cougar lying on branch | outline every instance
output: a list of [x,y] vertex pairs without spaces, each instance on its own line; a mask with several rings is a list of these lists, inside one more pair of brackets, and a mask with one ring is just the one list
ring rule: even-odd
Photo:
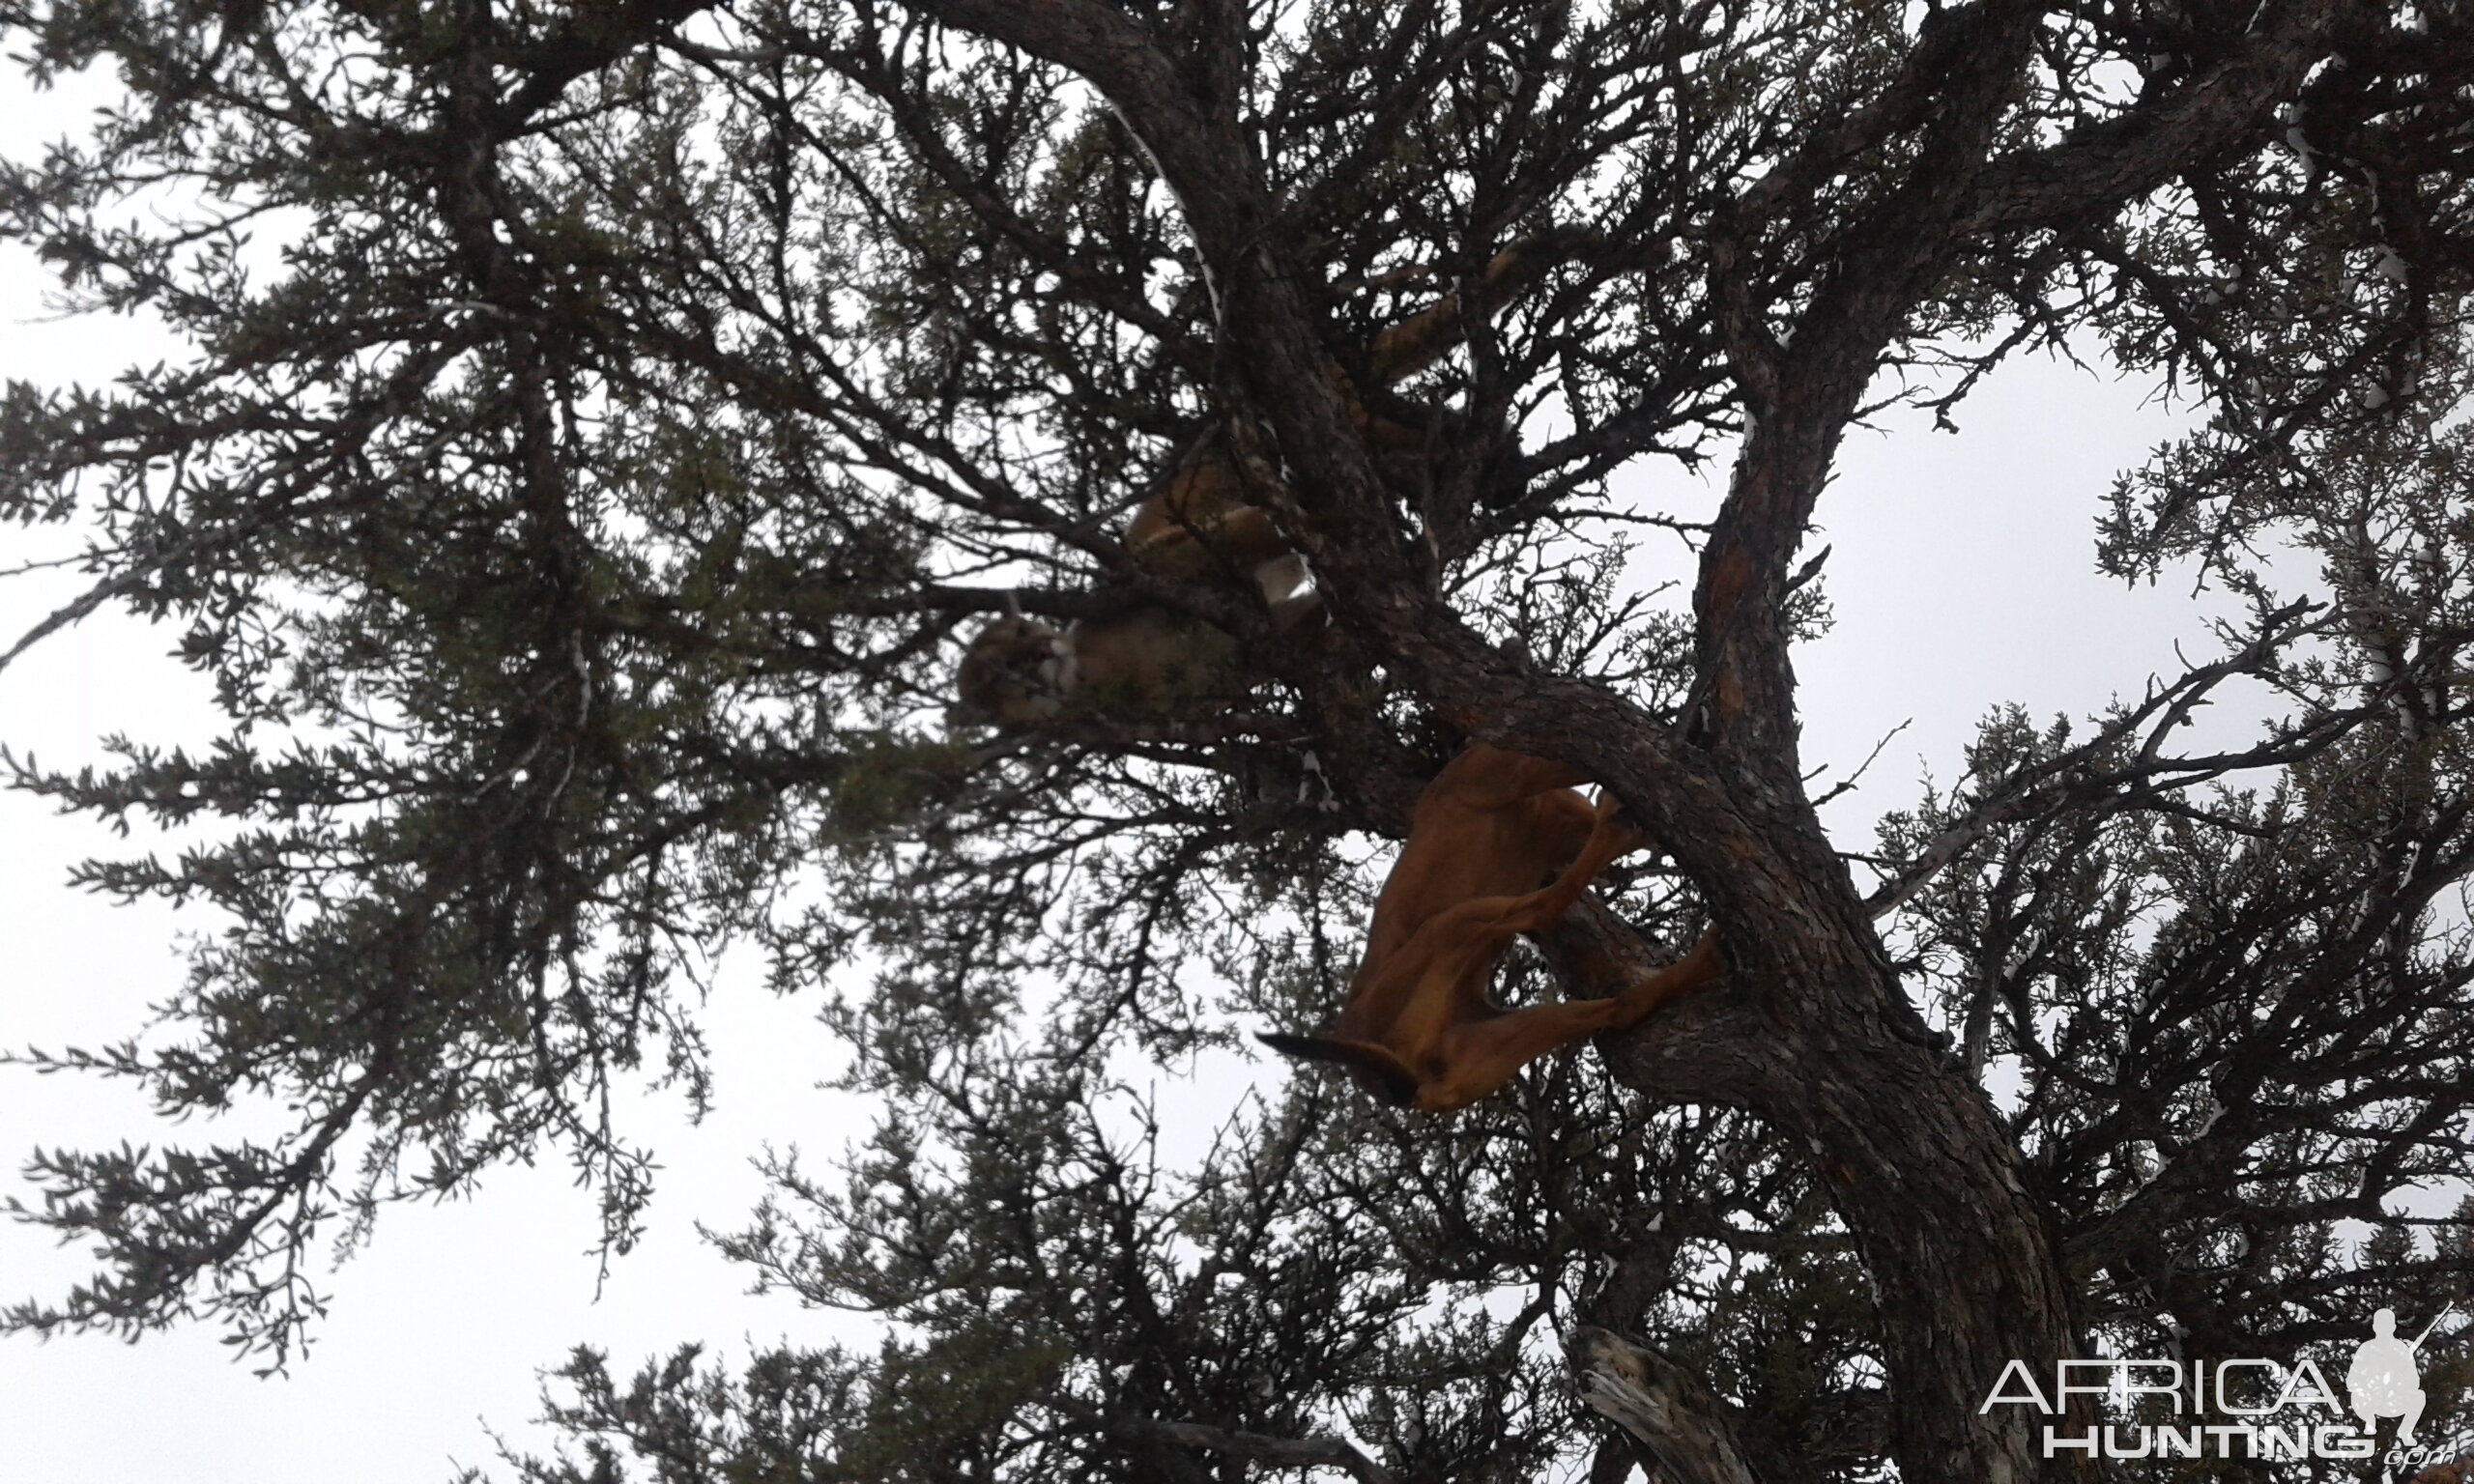
[[[1155,603],[1138,603],[1107,617],[1083,620],[1065,630],[1018,615],[993,621],[973,637],[956,680],[957,703],[948,714],[955,724],[1032,725],[1082,706],[1149,715],[1181,700],[1241,696],[1263,678],[1243,665],[1234,637]],[[1281,531],[1272,512],[1247,499],[1248,482],[1223,435],[1211,437],[1135,511],[1123,538],[1127,555],[1141,570],[1180,585],[1237,580],[1251,584],[1267,609],[1275,635],[1304,633],[1323,618],[1323,602],[1305,556]],[[1365,364],[1377,386],[1392,385],[1435,362],[1467,330],[1461,294],[1454,293],[1377,335]],[[1477,315],[1484,317],[1564,257],[1571,239],[1552,234],[1503,250],[1491,261],[1477,287]],[[1347,397],[1353,425],[1378,452],[1400,457],[1423,448],[1424,434],[1368,413],[1348,375],[1335,362],[1329,372]]]

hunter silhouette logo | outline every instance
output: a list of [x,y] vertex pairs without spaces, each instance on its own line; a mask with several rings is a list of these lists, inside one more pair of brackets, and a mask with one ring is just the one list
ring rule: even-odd
[[[2417,1356],[2443,1323],[2460,1312],[2447,1307],[2409,1341],[2396,1335],[2396,1313],[2384,1307],[2373,1316],[2372,1336],[2355,1346],[2341,1396],[2312,1357],[2084,1356],[2057,1358],[2049,1390],[2022,1360],[2011,1358],[1979,1408],[1979,1416],[2006,1407],[2028,1406],[2047,1419],[2038,1429],[2044,1458],[2079,1453],[2086,1461],[2144,1459],[2364,1460],[2378,1456],[2402,1477],[2429,1465],[2455,1462],[2474,1451],[2474,1433],[2418,1441],[2417,1431],[2427,1405]],[[2397,1435],[2383,1454],[2377,1441],[2379,1422],[2397,1418]]]
[[2457,1311],[2445,1308],[2411,1343],[2395,1338],[2395,1311],[2382,1307],[2373,1317],[2373,1337],[2358,1346],[2345,1378],[2352,1412],[2361,1418],[2365,1432],[2375,1431],[2378,1418],[2399,1417],[2398,1444],[2411,1444],[2427,1398],[2421,1388],[2416,1354],[2441,1321]]

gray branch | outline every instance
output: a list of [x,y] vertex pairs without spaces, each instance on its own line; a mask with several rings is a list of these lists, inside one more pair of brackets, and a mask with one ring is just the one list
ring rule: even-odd
[[1619,1424],[1650,1452],[1678,1484],[1762,1484],[1740,1441],[1729,1409],[1697,1376],[1658,1352],[1596,1327],[1580,1326],[1567,1335],[1567,1355],[1585,1404]]
[[1193,1423],[1146,1419],[1121,1419],[1115,1426],[1120,1433],[1181,1447],[1201,1448],[1258,1461],[1279,1469],[1338,1468],[1345,1470],[1361,1484],[1396,1484],[1393,1474],[1346,1441],[1337,1438],[1289,1439]]

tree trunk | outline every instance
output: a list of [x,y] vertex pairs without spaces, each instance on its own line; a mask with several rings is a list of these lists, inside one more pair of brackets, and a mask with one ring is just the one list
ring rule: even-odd
[[[1741,273],[1734,218],[1721,223],[1712,279],[1752,427],[1701,566],[1696,702],[1674,728],[1597,686],[1526,671],[1463,623],[1422,570],[1332,372],[1319,320],[1266,225],[1277,219],[1243,129],[1193,93],[1141,29],[1116,11],[1070,0],[1025,8],[995,0],[930,0],[919,8],[1076,70],[1108,96],[1176,190],[1213,284],[1225,347],[1254,406],[1292,470],[1296,508],[1280,512],[1314,564],[1337,622],[1406,676],[1451,725],[1495,744],[1574,764],[1615,790],[1703,889],[1736,974],[1722,995],[1751,1008],[1710,1077],[1659,1077],[1667,1096],[1734,1101],[1804,1137],[1874,1278],[1892,1393],[1892,1451],[1910,1484],[2024,1484],[2043,1470],[2017,1408],[1977,1416],[1976,1406],[2011,1357],[2040,1370],[2073,1348],[2065,1291],[2047,1226],[1980,1089],[1942,1052],[1898,986],[1877,937],[1802,789],[1785,613],[1789,572],[1842,434],[1885,346],[1949,271],[1995,130],[2014,91],[2038,8],[1999,0],[1952,14],[1931,49],[1950,77],[1909,180],[1847,231],[1844,248],[1786,351],[1761,324]],[[1632,1040],[1660,1041],[1659,1016]]]
[[[2046,1213],[2022,1181],[2017,1156],[1983,1094],[1905,1000],[1837,861],[1803,850],[1796,869],[1733,873],[1767,889],[1765,905],[1718,911],[1733,973],[1723,986],[1670,1007],[1607,1048],[1618,1079],[1661,1101],[1704,1101],[1744,1108],[1800,1138],[1872,1277],[1889,1389],[1891,1447],[1906,1479],[1942,1484],[2015,1484],[2066,1470],[2040,1458],[2040,1415],[2019,1408],[1977,1409],[2012,1357],[2048,1376],[2054,1359],[2075,1353],[2068,1296]],[[1606,993],[1649,967],[1636,943],[1603,910],[1568,924],[1545,946],[1575,993]]]

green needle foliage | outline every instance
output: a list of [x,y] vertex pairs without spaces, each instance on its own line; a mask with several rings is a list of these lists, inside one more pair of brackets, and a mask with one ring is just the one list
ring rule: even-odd
[[[0,171],[0,233],[42,253],[74,307],[155,315],[188,351],[101,389],[9,385],[0,416],[0,518],[82,538],[90,589],[25,642],[109,605],[171,624],[230,722],[214,742],[67,774],[2,753],[13,785],[101,819],[212,825],[210,844],[84,867],[81,884],[212,911],[160,1035],[17,1061],[131,1080],[168,1113],[281,1108],[280,1132],[223,1145],[36,1153],[34,1220],[98,1250],[91,1280],[0,1315],[20,1332],[219,1326],[240,1351],[285,1364],[319,1316],[323,1270],[393,1203],[471,1192],[506,1160],[573,1160],[619,1251],[641,1231],[655,1156],[611,1110],[640,1085],[707,1099],[699,964],[743,943],[843,1039],[879,1123],[818,1173],[781,1156],[770,1200],[722,1244],[773,1289],[888,1321],[879,1350],[776,1350],[731,1374],[688,1347],[627,1377],[579,1350],[552,1387],[563,1456],[505,1461],[522,1481],[1231,1481],[1314,1468],[1374,1481],[2024,1479],[2026,1424],[1977,1415],[2003,1355],[2338,1356],[2378,1308],[2474,1307],[2469,1156],[2474,563],[2465,293],[2474,270],[2474,20],[2458,4],[2120,0],[2109,4],[1103,0],[0,0],[0,22],[33,79],[104,68],[127,94],[90,131]],[[1959,779],[1859,842],[1827,839],[1797,757],[1791,645],[1829,620],[1804,537],[1841,434],[1897,400],[1950,413],[2007,356],[2038,348],[2097,357],[2200,409],[2200,427],[2117,484],[2099,531],[2106,571],[2231,593],[2219,650],[2076,723],[1994,712]],[[1735,971],[1726,985],[1449,1119],[1381,1110],[1318,1070],[1281,1068],[1245,1098],[1150,1091],[1182,1073],[1240,1074],[1235,1025],[1311,1026],[1346,994],[1375,886],[1424,781],[1475,733],[1588,766],[1651,824],[1664,852],[1610,873],[1587,923],[1515,955],[1507,998],[1603,992],[1714,924]],[[1065,628],[1150,608],[1241,656],[1251,689],[991,728],[946,721],[964,643],[1009,612]],[[1219,458],[1312,560],[1325,617],[1287,630],[1235,567],[1171,583],[1120,543],[1125,517],[1179,469]],[[1624,1333],[1700,1380],[1654,1437],[1624,1433],[1578,1402],[1563,1342],[1584,1324]],[[1439,357],[1386,385],[1376,337],[1442,304],[1460,316]],[[1715,519],[1661,504],[1634,471],[1733,464]],[[2426,1436],[2462,1432],[2467,1360],[2434,1341]],[[2267,718],[2241,740],[2189,743],[2196,709],[2236,691]],[[1698,553],[1697,591],[1644,590],[1635,542]],[[1484,301],[1507,249],[1524,281]]]

